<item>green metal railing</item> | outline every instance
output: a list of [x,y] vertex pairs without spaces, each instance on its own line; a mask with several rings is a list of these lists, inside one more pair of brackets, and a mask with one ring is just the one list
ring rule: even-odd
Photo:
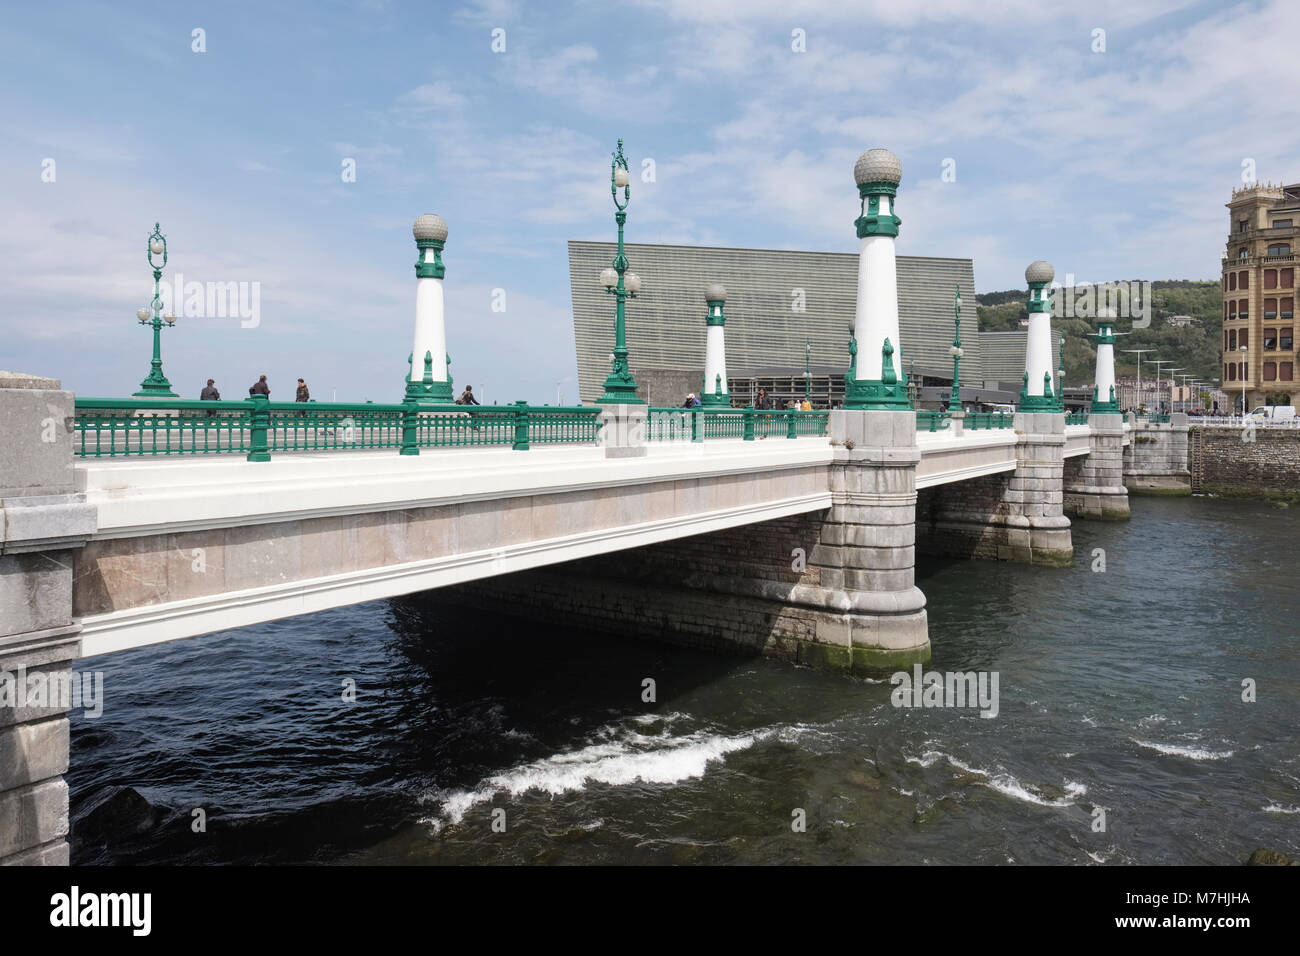
[[272,402],[259,398],[236,401],[142,401],[138,399],[77,398],[74,423],[74,455],[85,458],[245,454],[249,460],[268,461],[272,453],[291,453],[399,449],[402,455],[418,455],[421,448],[504,446],[526,451],[530,444],[594,444],[598,441],[599,407],[530,406],[522,402],[506,406],[463,406],[451,404],[302,403]]
[[1146,421],[1153,424],[1168,423],[1170,422],[1170,417],[1169,413],[1150,413],[1142,417],[1146,420]]
[[1075,412],[1067,413],[1065,419],[1065,425],[1087,425],[1090,415],[1086,412]]
[[970,412],[965,415],[963,424],[965,429],[974,430],[988,430],[1012,428],[1014,424],[1014,415],[1004,412]]
[[758,410],[751,408],[671,408],[651,407],[649,411],[646,436],[649,441],[703,441],[713,439],[730,439],[751,440],[773,437],[789,438],[826,436],[829,414],[826,410],[803,411],[782,409]]
[[951,420],[946,411],[922,410],[916,410],[917,431],[936,432],[940,430],[950,428]]

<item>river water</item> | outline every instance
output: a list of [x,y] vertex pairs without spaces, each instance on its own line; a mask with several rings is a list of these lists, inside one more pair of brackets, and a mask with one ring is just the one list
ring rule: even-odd
[[[932,670],[998,673],[998,710],[893,707],[890,685],[755,659],[539,626],[515,618],[447,608],[433,593],[402,601],[373,603],[86,661],[105,672],[106,705],[100,718],[72,717],[73,863],[1105,863],[1235,864],[1261,845],[1300,857],[1300,601],[1295,590],[1300,513],[1269,504],[1201,498],[1174,500],[1134,498],[1132,522],[1075,524],[1076,566],[1063,570],[984,562],[922,560],[917,581],[929,598]],[[654,680],[656,701],[643,701],[644,679]],[[1242,701],[1246,680],[1255,682],[1255,702]]]

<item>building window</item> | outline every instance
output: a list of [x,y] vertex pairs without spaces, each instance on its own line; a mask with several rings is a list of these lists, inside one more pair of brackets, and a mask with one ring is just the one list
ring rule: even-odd
[[1290,219],[1272,220],[1272,228],[1292,228],[1292,220]]
[[1278,277],[1276,269],[1269,269],[1264,271],[1264,289],[1271,289],[1277,288],[1277,281]]
[[1293,363],[1289,362],[1281,362],[1279,365],[1279,380],[1284,381],[1293,381]]
[[1294,268],[1285,268],[1280,270],[1280,288],[1292,288],[1294,284]]
[[1263,331],[1263,349],[1266,351],[1276,351],[1277,341],[1276,329],[1265,328]]
[[1236,319],[1236,308],[1237,310],[1236,300],[1232,300],[1228,305],[1228,319]]
[[1238,313],[1240,318],[1244,320],[1248,318],[1248,300],[1244,299],[1240,299],[1238,305]]
[[1285,297],[1280,300],[1282,318],[1293,318],[1293,297]]
[[1226,351],[1228,348],[1228,342],[1229,334],[1227,330],[1223,331],[1223,349]]
[[1225,365],[1225,381],[1235,381],[1236,379],[1237,363],[1233,363]]
[[1243,259],[1243,260],[1247,258],[1247,248],[1243,247],[1239,249],[1239,259]]
[[1266,320],[1277,319],[1277,299],[1273,298],[1266,298],[1264,301],[1264,317]]
[[1290,255],[1290,247],[1289,243],[1269,244],[1267,256],[1277,256]]
[[1238,348],[1248,348],[1248,333],[1246,329],[1241,329],[1240,332],[1238,342]]
[[1249,287],[1249,272],[1242,271],[1239,276],[1239,288],[1246,291]]
[[1229,291],[1235,291],[1237,287],[1237,276],[1235,272],[1231,272],[1228,277],[1228,287]]
[[1293,332],[1292,327],[1284,327],[1279,330],[1279,349],[1285,351],[1291,351],[1293,348]]
[[1233,329],[1228,332],[1228,349],[1231,351],[1236,351],[1237,347],[1237,330]]
[[1244,233],[1248,230],[1248,220],[1240,220],[1238,224],[1239,228],[1238,229],[1239,232]]
[[1263,377],[1265,381],[1277,381],[1277,364],[1274,362],[1263,362]]

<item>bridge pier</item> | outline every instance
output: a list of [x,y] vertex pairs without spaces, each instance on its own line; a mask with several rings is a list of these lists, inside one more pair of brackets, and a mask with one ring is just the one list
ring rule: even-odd
[[918,545],[923,553],[1069,567],[1074,559],[1069,517],[1065,517],[1063,488],[1065,437],[1064,413],[1045,411],[1018,412],[1013,422],[1017,435],[1015,471],[1002,472],[927,489],[918,496],[917,515]]
[[1124,483],[1131,495],[1187,496],[1191,494],[1191,478],[1188,451],[1189,422],[1186,413],[1172,413],[1166,423],[1156,423],[1130,418],[1132,424],[1131,441],[1124,457]]
[[1130,516],[1128,493],[1123,476],[1123,417],[1118,413],[1094,413],[1088,417],[1090,453],[1067,462],[1065,470],[1064,511],[1067,516],[1101,520],[1128,520]]
[[[69,757],[68,695],[55,690],[69,687],[68,674],[80,651],[80,626],[72,621],[73,554],[95,531],[95,510],[74,487],[70,422],[73,415],[73,393],[61,390],[59,381],[0,371],[0,433],[6,437],[5,454],[0,457],[0,865],[68,864],[68,790],[64,779]],[[43,691],[28,695],[38,683]]]
[[915,413],[910,410],[833,411],[829,422],[834,456],[829,474],[833,505],[822,523],[820,541],[810,556],[819,571],[817,585],[800,583],[787,597],[791,602],[818,610],[813,644],[805,651],[851,670],[883,668],[930,659],[926,597],[915,584],[916,502],[916,467],[922,457],[916,443]]
[[[914,582],[917,445],[914,412],[848,410],[833,412],[834,460],[828,467],[832,507],[742,525],[444,588],[437,599],[472,607],[509,608],[528,619],[733,652],[754,653],[821,668],[863,673],[904,668],[931,657],[925,597]],[[761,476],[760,482],[789,480],[778,474]]]

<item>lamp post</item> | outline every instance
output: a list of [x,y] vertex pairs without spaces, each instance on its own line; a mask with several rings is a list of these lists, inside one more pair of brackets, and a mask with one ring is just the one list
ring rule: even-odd
[[[141,308],[136,313],[139,324],[152,326],[153,335],[153,348],[150,372],[141,383],[140,391],[133,393],[133,397],[158,398],[178,398],[177,394],[172,391],[170,383],[163,373],[160,348],[160,332],[165,323],[167,327],[174,327],[177,318],[172,311],[163,316],[160,294],[160,280],[167,261],[166,240],[160,231],[160,224],[155,222],[155,228],[147,241],[147,260],[153,271],[154,291],[151,308]],[[161,256],[161,262],[154,262],[155,256]]]
[[1065,369],[1064,360],[1064,353],[1065,337],[1062,332],[1059,339],[1059,379],[1057,393],[1058,407],[1061,411],[1065,411],[1064,388]]
[[1137,402],[1140,408],[1144,403],[1141,382],[1141,370],[1142,354],[1147,352],[1154,351],[1154,349],[1124,349],[1124,353],[1137,353]]
[[1169,411],[1173,412],[1174,396],[1174,392],[1176,373],[1183,371],[1181,367],[1179,368],[1171,368],[1163,370],[1169,373],[1169,382],[1170,394]]
[[804,375],[805,381],[805,400],[810,401],[810,358],[811,350],[810,341],[806,336],[805,345],[805,371]]
[[[630,199],[630,176],[620,137],[616,152],[612,155],[610,187],[616,210],[615,217],[618,228],[618,240],[617,253],[612,263],[613,268],[605,268],[600,275],[600,280],[606,291],[616,297],[615,329],[615,346],[613,351],[611,372],[605,381],[605,391],[598,402],[614,404],[645,404],[636,394],[636,384],[628,366],[625,332],[625,303],[628,298],[636,298],[642,283],[638,275],[628,271],[628,261],[624,251],[624,228],[627,216],[626,209]],[[622,202],[619,198],[620,187],[623,192]]]
[[954,340],[949,352],[953,360],[953,382],[950,395],[949,408],[950,412],[961,410],[961,397],[959,381],[959,360],[963,353],[960,338],[960,315],[961,305],[960,286],[958,282],[955,286],[954,309]]
[[1160,410],[1161,399],[1160,392],[1160,377],[1162,366],[1169,364],[1170,360],[1164,360],[1154,359],[1149,361],[1156,366],[1157,372],[1154,396],[1154,401],[1157,406],[1156,413],[1158,414]]
[[1243,345],[1238,348],[1242,356],[1241,369],[1242,393],[1242,410],[1243,422],[1247,413],[1246,381],[1247,361],[1247,346]]

